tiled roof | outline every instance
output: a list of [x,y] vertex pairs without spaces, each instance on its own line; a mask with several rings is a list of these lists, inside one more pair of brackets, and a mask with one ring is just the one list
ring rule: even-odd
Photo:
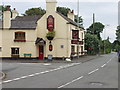
[[15,19],[11,20],[11,25],[10,29],[35,29],[37,25],[37,23],[36,23],[38,20],[39,19],[43,16],[17,16]]

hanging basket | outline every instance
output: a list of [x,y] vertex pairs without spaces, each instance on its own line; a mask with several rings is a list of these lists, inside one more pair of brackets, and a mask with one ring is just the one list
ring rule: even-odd
[[47,37],[48,40],[53,40],[54,37]]

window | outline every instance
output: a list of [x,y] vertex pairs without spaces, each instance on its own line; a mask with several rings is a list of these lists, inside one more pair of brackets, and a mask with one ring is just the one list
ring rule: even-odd
[[83,54],[83,46],[81,46],[81,54]]
[[61,45],[61,48],[64,48],[64,45]]
[[0,47],[0,53],[2,51],[2,47]]
[[77,30],[72,30],[72,39],[79,39],[79,31]]
[[20,41],[25,42],[26,41],[25,38],[25,32],[15,32],[15,40],[13,41]]
[[72,30],[72,39],[71,43],[74,44],[78,44],[79,40],[79,30]]
[[71,54],[74,55],[75,53],[75,46],[71,46]]
[[19,57],[19,48],[11,48],[11,56],[14,57]]

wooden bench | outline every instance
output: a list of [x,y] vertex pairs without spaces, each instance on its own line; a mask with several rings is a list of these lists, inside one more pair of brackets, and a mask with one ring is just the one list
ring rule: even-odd
[[30,57],[31,59],[32,54],[28,53],[26,53],[25,52],[24,57]]

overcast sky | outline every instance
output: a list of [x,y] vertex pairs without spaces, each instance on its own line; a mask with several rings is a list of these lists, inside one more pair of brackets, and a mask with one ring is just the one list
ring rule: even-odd
[[[95,20],[96,22],[100,22],[104,24],[106,26],[103,32],[103,34],[101,34],[101,35],[103,39],[108,37],[108,36],[110,37],[110,41],[113,42],[115,39],[116,38],[115,31],[118,24],[118,1],[120,0],[79,0],[79,11],[79,15],[83,17],[84,21],[84,25],[85,29],[89,27],[92,23],[92,16],[94,12],[95,14]],[[15,7],[20,14],[23,14],[28,8],[37,7],[41,7],[45,9],[46,7],[45,0],[2,0],[2,2],[0,4],[9,5],[11,5],[11,8],[14,8]],[[77,13],[77,2],[78,0],[57,0],[57,6],[69,7],[70,8],[74,10],[76,15]]]

